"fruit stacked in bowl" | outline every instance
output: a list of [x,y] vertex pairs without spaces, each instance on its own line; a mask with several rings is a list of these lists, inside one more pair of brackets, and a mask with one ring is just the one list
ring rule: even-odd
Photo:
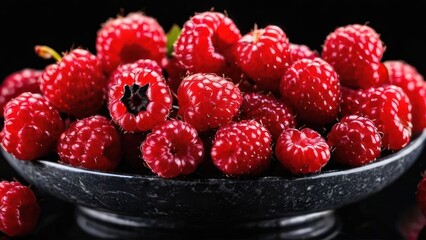
[[328,166],[339,168],[358,167],[375,161],[384,155],[401,149],[408,144],[414,135],[422,132],[426,125],[426,83],[416,68],[403,60],[383,60],[385,48],[378,33],[369,25],[353,24],[338,27],[326,36],[321,51],[312,50],[306,45],[293,43],[279,25],[255,26],[251,32],[242,34],[231,18],[219,12],[208,11],[195,14],[180,27],[174,26],[167,34],[155,18],[138,12],[107,20],[97,32],[96,54],[82,48],[74,48],[61,55],[48,46],[35,46],[36,53],[43,58],[53,58],[56,62],[46,66],[44,70],[25,69],[12,73],[2,83],[0,90],[0,105],[3,109],[4,126],[1,135],[1,144],[4,150],[20,160],[29,161],[48,158],[75,167],[99,171],[130,171],[170,178],[190,176],[251,177],[259,177],[274,173],[297,176],[320,172]]

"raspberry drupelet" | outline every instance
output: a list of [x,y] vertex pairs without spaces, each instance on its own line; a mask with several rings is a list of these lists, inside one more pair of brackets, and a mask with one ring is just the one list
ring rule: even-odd
[[40,157],[47,155],[55,150],[57,141],[64,128],[64,123],[58,112],[42,95],[35,93],[30,93],[26,92],[10,100],[6,105],[4,111],[5,122],[1,142],[4,149],[18,159],[23,160],[34,160]]
[[197,73],[184,78],[178,90],[178,95],[177,93],[179,108],[178,115],[182,117],[184,121],[192,125],[197,131],[202,132],[212,129],[215,129],[229,122],[237,115],[242,102],[242,94],[239,89],[231,82],[224,78],[214,74]]
[[123,130],[132,132],[139,131],[146,131],[151,129],[156,125],[167,120],[172,104],[172,98],[170,90],[165,82],[164,78],[155,71],[145,68],[136,74],[129,72],[124,72],[116,76],[109,91],[108,109],[112,118]]
[[317,51],[314,51],[310,49],[307,45],[290,43],[289,48],[290,48],[291,62],[294,62],[298,60],[307,58],[308,59],[313,59],[317,57],[320,57]]
[[148,59],[140,59],[136,61],[131,63],[130,63],[119,65],[115,71],[110,75],[108,84],[108,88],[109,90],[114,83],[114,79],[118,76],[124,72],[132,72],[136,74],[140,72],[140,71],[144,69],[148,69],[153,71],[157,73],[159,76],[163,76],[162,70],[159,64],[156,62],[152,60]]
[[216,133],[213,141],[213,145],[211,151],[211,157],[215,166],[223,173],[231,177],[255,175],[262,174],[269,166],[272,153],[272,140],[271,135],[267,129],[259,123],[253,120],[243,120],[239,122],[232,122],[220,128]]
[[151,132],[146,138],[141,145],[142,157],[150,169],[156,174],[164,178],[173,178],[182,175],[187,175],[192,173],[196,170],[198,165],[203,161],[204,153],[204,148],[202,140],[198,137],[198,133],[190,124],[177,120],[169,120],[154,127]]
[[103,70],[107,73],[111,73],[120,65],[134,62],[140,59],[150,59],[156,61],[160,66],[162,61],[166,56],[166,35],[163,29],[156,19],[139,12],[132,12],[125,16],[120,16],[116,18],[107,20],[98,31],[96,41],[96,45],[97,55],[101,63]]
[[99,115],[96,115],[75,121],[61,136],[58,142],[57,151],[61,161],[72,166],[84,168],[93,170],[110,171],[114,170],[117,166],[121,157],[121,147],[120,138],[116,129],[107,118]]

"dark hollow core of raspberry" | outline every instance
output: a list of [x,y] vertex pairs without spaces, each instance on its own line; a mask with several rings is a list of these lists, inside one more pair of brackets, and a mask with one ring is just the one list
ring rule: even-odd
[[146,93],[149,87],[149,83],[143,86],[142,87],[136,84],[134,84],[131,86],[126,85],[125,84],[123,97],[120,99],[124,104],[129,112],[135,115],[141,111],[142,111],[146,110],[148,103],[149,105],[149,100]]
[[123,63],[131,63],[136,61],[142,58],[147,57],[148,57],[149,53],[143,48],[140,45],[136,44],[125,44],[122,48],[120,52],[120,57]]

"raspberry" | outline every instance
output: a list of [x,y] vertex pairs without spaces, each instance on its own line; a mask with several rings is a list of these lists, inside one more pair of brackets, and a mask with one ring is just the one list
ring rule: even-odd
[[23,160],[34,160],[50,153],[55,149],[57,141],[64,128],[64,124],[57,110],[52,107],[46,99],[39,94],[26,92],[10,100],[6,105],[4,111],[5,125],[3,131],[2,145],[7,152],[13,155],[18,159]]
[[365,25],[353,24],[344,26],[338,28],[327,36],[323,45],[322,58],[333,66],[340,77],[341,85],[354,88],[366,88],[379,85],[387,78],[383,74],[387,74],[384,67],[380,62],[383,56],[385,49],[379,35],[373,28]]
[[302,59],[295,62],[287,71],[281,80],[280,91],[284,102],[289,104],[295,111],[298,117],[301,121],[315,125],[320,126],[333,121],[337,118],[340,102],[340,88],[339,79],[336,73],[328,63],[319,58],[312,59]]
[[217,128],[231,121],[237,114],[242,102],[242,95],[239,89],[233,83],[222,77],[212,74],[197,73],[184,78],[178,90],[178,101],[180,109],[179,110],[178,115],[182,117],[184,121],[194,126],[197,131],[201,132]]
[[166,56],[166,36],[163,29],[156,19],[145,15],[139,12],[128,13],[128,16],[121,16],[117,18],[107,20],[98,31],[96,41],[96,45],[97,55],[105,72],[110,73],[116,69],[119,65],[134,62],[140,59],[151,59],[155,61],[159,64]]
[[424,175],[417,186],[416,197],[417,206],[418,206],[424,216],[426,216],[426,178]]
[[211,73],[222,74],[226,72],[228,65],[234,61],[232,55],[236,44],[241,37],[240,31],[232,20],[223,14],[218,12],[203,12],[194,15],[185,23],[179,36],[174,45],[174,55],[181,67],[193,73]]
[[4,107],[9,100],[19,95],[24,92],[40,93],[39,83],[38,80],[42,72],[43,71],[27,68],[25,68],[18,71],[12,73],[7,76],[3,81],[0,86],[0,117],[3,117],[3,111]]
[[265,126],[271,134],[274,141],[278,138],[281,132],[285,129],[289,128],[293,128],[296,126],[292,110],[283,103],[271,96],[266,95],[257,93],[244,94],[243,102],[241,108],[241,119],[251,119],[255,120]]
[[305,174],[318,172],[326,165],[330,158],[330,150],[324,138],[317,132],[309,128],[304,128],[300,130],[289,128],[282,132],[276,143],[275,152],[277,158],[283,166],[293,174]]
[[341,116],[353,114],[362,116],[371,119],[379,130],[383,134],[382,143],[383,149],[398,150],[407,145],[410,140],[412,133],[411,112],[412,106],[405,92],[399,87],[391,85],[387,86],[379,87],[374,87],[363,90],[350,90],[344,89],[342,92]]
[[11,182],[7,181],[0,181],[0,231],[9,236],[21,236],[29,234],[34,230],[38,222],[40,214],[40,207],[34,193],[29,187],[25,186],[18,182],[14,181]]
[[178,88],[182,80],[185,76],[186,74],[186,70],[179,65],[175,56],[170,59],[166,59],[168,60],[163,61],[164,64],[163,68],[165,69],[167,77],[167,83],[172,91],[175,93],[177,93]]
[[142,70],[143,69],[148,69],[153,71],[157,73],[158,75],[163,76],[162,70],[158,63],[152,60],[148,59],[140,59],[135,62],[119,65],[117,68],[110,76],[108,85],[108,89],[110,89],[114,83],[114,80],[116,77],[124,72],[132,72],[136,74]]
[[109,99],[108,106],[112,119],[121,127],[126,131],[146,131],[151,129],[156,125],[165,121],[172,106],[172,99],[170,90],[166,84],[164,78],[154,71],[150,69],[142,69],[138,74],[125,72],[115,77],[113,84],[109,91]]
[[402,88],[409,98],[412,105],[412,115],[413,133],[418,133],[422,131],[426,126],[426,84],[422,75],[418,72],[416,68],[405,62],[404,61],[393,61],[388,61],[384,62],[389,72],[389,79],[388,83],[398,86]]
[[75,121],[60,137],[58,144],[57,151],[61,161],[76,167],[78,167],[95,170],[108,171],[114,170],[118,164],[121,152],[120,145],[120,139],[116,129],[107,118],[99,115],[89,117]]
[[354,167],[364,165],[373,161],[381,154],[381,137],[379,131],[370,119],[354,115],[347,115],[341,119],[338,123],[335,124],[327,136],[327,140],[328,144],[332,150],[333,160],[342,164]]
[[289,48],[290,48],[291,62],[294,62],[298,60],[307,58],[308,59],[313,59],[320,56],[319,55],[316,51],[311,50],[308,46],[302,44],[298,44],[290,43]]
[[143,142],[141,146],[142,157],[152,171],[161,177],[166,178],[173,178],[182,175],[187,175],[192,173],[197,169],[198,164],[202,162],[204,154],[204,149],[203,144],[196,131],[190,124],[176,120],[170,120],[156,126]]
[[261,89],[272,91],[277,91],[281,78],[289,66],[291,59],[290,54],[289,41],[285,33],[279,26],[270,25],[262,29],[256,29],[242,37],[238,42],[236,53],[237,64],[247,76],[253,80]]
[[211,151],[211,156],[214,164],[220,171],[229,176],[256,175],[260,174],[266,170],[269,167],[272,150],[271,144],[272,142],[271,135],[266,128],[259,123],[253,120],[244,120],[240,122],[232,122],[220,128],[216,133]]
[[107,78],[103,75],[101,67],[95,55],[86,50],[80,49],[74,49],[62,58],[52,49],[41,46],[36,46],[36,52],[42,56],[46,53],[55,57],[58,62],[47,66],[41,76],[40,81],[40,88],[46,99],[61,112],[68,113],[78,118],[86,117],[94,114],[98,112],[104,102],[104,92],[107,86]]

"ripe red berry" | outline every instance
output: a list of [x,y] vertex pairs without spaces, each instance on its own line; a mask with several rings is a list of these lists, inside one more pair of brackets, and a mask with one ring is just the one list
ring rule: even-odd
[[145,15],[139,12],[128,13],[128,16],[122,16],[112,19],[110,19],[104,23],[97,33],[96,44],[97,55],[105,72],[110,73],[116,69],[119,65],[134,62],[140,59],[151,59],[155,61],[159,64],[166,56],[166,36],[163,29],[156,19]]
[[151,129],[156,125],[162,122],[166,121],[167,117],[172,106],[172,98],[170,90],[166,84],[164,78],[154,71],[150,69],[143,69],[138,73],[124,72],[116,76],[109,91],[109,99],[108,106],[112,119],[121,127],[126,131],[146,131]]
[[302,44],[298,44],[290,43],[289,48],[290,48],[291,62],[294,62],[298,60],[307,58],[308,59],[313,59],[320,56],[319,55],[318,52],[312,50],[307,46]]
[[39,94],[26,92],[21,94],[17,97],[12,99],[6,104],[4,112],[5,124],[3,131],[2,145],[7,152],[13,155],[18,159],[23,160],[33,160],[51,153],[55,149],[57,141],[64,128],[64,124],[57,110],[50,105],[48,101]]
[[226,72],[229,63],[234,62],[233,57],[233,49],[241,36],[240,32],[233,21],[228,17],[221,13],[217,12],[203,12],[194,15],[185,23],[179,36],[174,45],[174,54],[180,66],[192,73],[211,73],[222,74]]
[[374,87],[363,90],[349,90],[343,87],[342,95],[341,114],[342,116],[354,114],[362,116],[371,119],[383,135],[382,142],[383,149],[398,150],[407,145],[411,138],[412,133],[411,112],[412,106],[405,92],[399,87],[391,85],[380,87]]
[[284,129],[290,128],[294,128],[296,124],[294,118],[292,110],[283,103],[275,98],[275,97],[258,93],[250,93],[244,95],[242,105],[240,109],[241,110],[240,117],[242,119],[251,119],[255,120],[265,126],[271,134],[274,141],[276,140]]
[[141,146],[142,157],[150,169],[159,176],[165,178],[173,178],[182,175],[187,175],[193,173],[196,169],[198,165],[202,162],[204,154],[204,149],[203,144],[196,130],[190,125],[184,122],[176,120],[170,120],[156,126],[146,138],[143,142]]
[[117,68],[110,76],[108,84],[108,89],[110,89],[114,83],[114,79],[118,76],[122,74],[124,72],[132,72],[136,74],[140,72],[140,71],[144,69],[148,69],[153,71],[157,73],[159,76],[163,76],[162,70],[158,63],[152,60],[148,59],[141,59],[134,62],[120,65]]
[[364,165],[373,161],[380,156],[382,143],[380,134],[377,128],[371,120],[367,118],[354,115],[347,115],[334,125],[327,136],[327,142],[332,150],[333,161],[350,166],[359,166]]
[[275,152],[277,158],[283,166],[293,174],[305,174],[318,172],[326,165],[330,158],[330,150],[324,138],[317,132],[308,128],[304,128],[300,130],[289,128],[282,132],[276,143]]
[[418,133],[422,131],[426,128],[426,83],[422,75],[418,72],[416,68],[405,62],[401,61],[386,61],[384,63],[389,72],[389,79],[388,83],[398,86],[402,88],[409,98],[412,105],[412,115],[413,133]]
[[289,104],[295,111],[297,116],[301,121],[314,125],[320,126],[333,121],[337,118],[340,102],[340,86],[338,76],[332,67],[326,62],[318,57],[314,59],[302,59],[294,63],[286,72],[281,80],[280,91],[284,102]]
[[281,77],[282,77],[289,66],[291,62],[289,45],[289,41],[285,33],[279,26],[270,25],[262,29],[256,29],[242,37],[238,42],[236,53],[236,60],[238,65],[246,75],[254,81],[261,89],[277,92]]
[[231,121],[237,114],[242,102],[242,95],[239,89],[233,83],[222,77],[212,74],[197,73],[184,78],[178,90],[178,101],[180,109],[179,110],[178,115],[182,117],[184,121],[194,126],[197,131],[201,132],[217,128]]
[[[107,78],[103,75],[101,67],[97,58],[87,50],[81,49],[74,49],[62,58],[55,52],[58,63],[47,66],[41,76],[40,81],[40,88],[46,99],[61,112],[68,113],[78,118],[86,117],[97,113],[104,102],[104,92],[107,86]],[[45,47],[36,47],[37,52],[42,55]],[[50,49],[46,51],[54,51]]]
[[366,25],[353,24],[344,26],[338,28],[327,36],[323,45],[322,58],[333,66],[340,77],[341,85],[354,88],[366,88],[379,85],[385,80],[387,74],[384,67],[380,62],[383,56],[385,49],[378,33],[372,28]]
[[166,73],[167,77],[166,81],[170,88],[174,93],[177,93],[178,87],[179,87],[182,80],[185,76],[187,71],[178,64],[176,57],[172,57],[172,58],[164,60],[163,63],[163,67]]
[[61,136],[58,143],[57,151],[61,161],[76,167],[79,167],[93,170],[110,171],[114,170],[116,168],[121,157],[120,139],[116,129],[107,118],[99,115],[95,115],[90,117],[75,121]]
[[38,80],[42,72],[41,70],[32,69],[28,68],[25,68],[18,71],[12,73],[7,76],[3,81],[0,86],[0,117],[3,117],[3,111],[4,107],[9,100],[19,95],[24,92],[40,93],[39,80]]
[[271,135],[266,128],[259,123],[253,120],[242,120],[244,121],[230,123],[220,128],[216,133],[211,151],[211,156],[214,164],[220,171],[229,176],[256,175],[263,173],[269,166],[272,152],[272,142]]
[[11,182],[7,181],[0,181],[0,231],[7,235],[12,237],[17,236],[21,236],[29,234],[36,228],[40,215],[40,207],[34,193],[29,187],[25,186],[18,182],[14,181]]

